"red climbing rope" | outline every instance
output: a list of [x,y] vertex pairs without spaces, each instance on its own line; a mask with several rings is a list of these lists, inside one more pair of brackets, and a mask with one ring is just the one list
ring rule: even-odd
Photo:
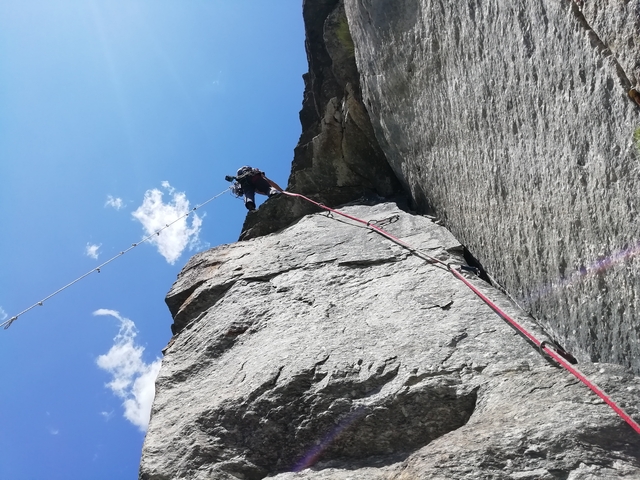
[[331,208],[321,203],[315,201],[303,195],[286,191],[282,191],[283,194],[293,197],[298,197],[319,207],[330,212],[340,215],[349,219],[363,224],[380,234],[391,240],[395,243],[420,256],[432,263],[439,264],[444,267],[448,268],[447,264],[438,259],[416,249],[372,222],[368,222],[359,218],[347,214]]
[[326,206],[300,194],[283,191],[282,193],[288,196],[300,198],[325,210],[363,224],[397,244],[432,263],[445,267],[468,287],[486,304],[497,314],[517,330],[543,353],[547,355],[572,374],[589,388],[605,402],[636,432],[640,435],[640,425],[635,421],[602,390],[571,365],[572,357],[561,349],[555,350],[550,347],[547,342],[541,341],[537,338],[523,326],[511,317],[485,295],[457,270],[441,260],[423,253],[375,224]]
[[449,270],[464,283],[479,297],[502,318],[514,327],[533,343],[543,352],[548,355],[582,382],[604,401],[626,422],[640,435],[640,425],[636,422],[603,391],[576,369],[575,369],[563,354],[554,350],[547,345],[546,342],[542,342],[497,306],[473,285],[459,272],[453,269]]

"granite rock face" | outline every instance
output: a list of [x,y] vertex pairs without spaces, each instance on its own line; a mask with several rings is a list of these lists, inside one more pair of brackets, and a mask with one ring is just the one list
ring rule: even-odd
[[[430,0],[303,0],[309,64],[301,118],[303,132],[296,150],[288,189],[332,206],[353,201],[344,211],[368,220],[383,220],[386,229],[431,256],[461,265],[464,245],[524,309],[495,288],[473,276],[471,282],[539,338],[557,340],[580,358],[578,367],[636,419],[640,421],[640,379],[624,366],[640,371],[637,214],[639,97],[640,0],[472,0],[449,3]],[[280,195],[247,216],[240,242],[199,253],[188,262],[167,297],[175,333],[165,352],[140,468],[141,480],[366,479],[640,479],[640,437],[582,383],[544,358],[447,270],[423,260],[358,223],[320,213],[304,201]],[[410,213],[387,200],[404,190],[414,209],[440,218]]]
[[[300,115],[302,134],[295,151],[287,190],[303,194],[329,206],[345,204],[364,196],[392,197],[404,192],[378,143],[366,110],[362,102],[353,46],[342,0],[308,0],[303,2],[303,15],[307,39],[306,44],[309,72],[304,75],[305,87],[304,99]],[[304,202],[274,197],[247,216],[240,238],[247,239],[274,232],[289,225],[314,209]]]
[[[566,372],[553,366],[497,316],[445,268],[430,264],[359,224],[334,216],[314,213],[279,233],[215,248],[191,258],[166,298],[175,319],[175,336],[166,349],[141,463],[141,480],[196,479],[313,479],[438,478],[553,479],[640,478],[640,438],[616,414]],[[456,264],[463,262],[460,244],[449,232],[427,217],[409,214],[390,203],[344,207],[345,212],[369,220],[388,220],[385,229],[433,257]],[[640,415],[636,401],[640,380],[617,365],[584,364],[580,366],[637,419]],[[501,294],[477,278],[472,282],[542,339],[547,336]]]
[[583,360],[616,362],[640,372],[640,230],[638,226],[640,171],[640,108],[627,94],[640,80],[640,2],[595,0],[469,0],[451,4],[430,0],[344,0],[354,44],[363,97],[378,140],[396,174],[410,193],[419,211],[434,213],[513,297]]

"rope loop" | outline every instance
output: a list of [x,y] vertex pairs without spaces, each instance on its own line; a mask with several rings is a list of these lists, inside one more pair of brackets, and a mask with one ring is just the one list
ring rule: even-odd
[[481,273],[479,269],[475,267],[463,264],[461,265],[457,265],[450,262],[445,264],[450,272],[454,272],[454,271],[460,274],[466,272],[472,273],[479,277]]
[[538,347],[539,353],[540,351],[541,356],[551,361],[552,361],[555,366],[560,366],[550,354],[546,352],[545,348],[549,348],[550,343],[546,341],[542,341],[539,345]]
[[539,347],[540,353],[544,356],[548,358],[554,359],[548,353],[544,351],[544,348],[553,348],[554,351],[568,362],[573,365],[578,364],[578,360],[571,354],[555,342],[542,341]]
[[18,317],[17,316],[13,316],[7,321],[2,324],[4,329],[8,329],[15,320],[17,320]]
[[459,269],[462,271],[467,271],[472,273],[479,277],[481,273],[479,269],[475,267],[467,265],[460,265]]
[[367,226],[371,226],[376,225],[374,226],[380,227],[395,223],[399,220],[400,216],[396,214],[382,219],[376,220],[369,220],[366,224]]

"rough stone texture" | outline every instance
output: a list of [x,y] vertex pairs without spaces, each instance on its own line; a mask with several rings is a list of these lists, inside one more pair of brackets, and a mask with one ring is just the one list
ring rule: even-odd
[[[307,37],[306,48],[310,71],[304,75],[305,91],[301,113],[302,135],[296,148],[287,190],[304,194],[324,204],[333,206],[347,203],[364,196],[375,195],[389,198],[403,191],[378,144],[366,110],[362,104],[354,52],[342,0],[308,0],[303,2],[303,15]],[[247,216],[240,238],[247,239],[271,233],[289,225],[306,214],[314,211],[308,204],[285,198],[273,198]]]
[[[640,438],[592,393],[567,373],[551,365],[445,269],[426,263],[368,229],[345,220],[317,213],[276,234],[213,249],[191,258],[166,299],[175,318],[176,334],[166,349],[141,463],[140,479],[336,479],[415,478],[544,479],[640,478]],[[460,262],[461,246],[449,232],[426,217],[407,214],[390,204],[345,207],[348,213],[369,220],[399,216],[385,228],[409,243],[442,260]],[[638,419],[637,395],[640,381],[619,366],[584,364],[580,366]],[[547,337],[500,293],[477,279],[478,287],[542,338]]]
[[[640,438],[606,405],[569,374],[550,364],[445,269],[427,263],[360,225],[321,214],[299,200],[279,196],[247,216],[240,243],[221,246],[192,257],[166,298],[174,319],[174,336],[166,349],[139,472],[142,480],[321,479],[640,479]],[[424,0],[305,0],[303,5],[309,63],[301,120],[303,129],[287,188],[333,206],[365,196],[373,202],[398,194],[401,181],[419,211],[436,213],[500,283],[582,360],[579,367],[639,421],[640,380],[620,365],[588,362],[605,359],[640,368],[638,307],[637,148],[633,143],[640,111],[627,92],[639,83],[640,0],[496,0],[447,3]],[[443,261],[462,262],[462,244],[430,217],[409,214],[390,203],[344,207],[348,212],[370,220],[398,215],[388,230]],[[477,286],[543,340],[549,336],[501,293],[476,278]]]
[[470,0],[451,3],[429,0],[344,0],[355,48],[363,98],[380,144],[396,174],[410,192],[420,212],[434,212],[485,267],[487,271],[552,333],[584,360],[617,362],[640,371],[640,298],[638,204],[640,164],[633,138],[640,124],[639,108],[627,95],[628,89],[638,83],[640,51],[640,2],[636,0]]
[[575,9],[578,13],[578,17],[583,16],[582,23],[592,42],[600,45],[603,50],[609,49],[617,66],[618,74],[625,83],[636,88],[640,85],[640,59],[638,55],[640,39],[640,3],[636,1],[624,1],[591,0],[587,1],[575,1]]

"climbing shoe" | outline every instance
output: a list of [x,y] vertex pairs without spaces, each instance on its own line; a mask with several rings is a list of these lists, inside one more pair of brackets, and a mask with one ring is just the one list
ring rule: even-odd
[[247,200],[245,203],[246,208],[250,211],[256,210],[255,209],[256,207],[254,202],[250,200]]
[[274,196],[279,195],[281,192],[274,188],[271,188],[268,195],[269,197],[270,198]]

